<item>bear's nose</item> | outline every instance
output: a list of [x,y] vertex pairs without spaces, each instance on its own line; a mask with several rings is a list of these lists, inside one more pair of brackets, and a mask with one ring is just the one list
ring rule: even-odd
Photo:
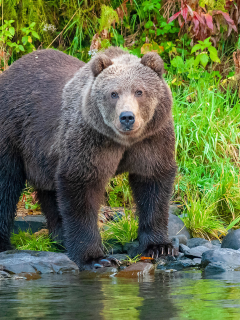
[[120,121],[121,124],[127,127],[129,127],[134,124],[135,120],[135,116],[132,112],[128,111],[124,112],[122,112],[119,117]]

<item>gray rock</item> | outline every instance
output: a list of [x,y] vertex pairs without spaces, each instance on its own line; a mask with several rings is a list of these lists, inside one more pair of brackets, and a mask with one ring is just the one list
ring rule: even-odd
[[178,255],[179,251],[179,238],[177,237],[172,237],[171,241],[173,246],[174,251],[174,255]]
[[179,253],[177,259],[178,260],[182,260],[180,259],[184,258],[184,253],[180,252]]
[[186,257],[193,258],[201,258],[203,253],[206,251],[210,251],[208,250],[210,249],[204,246],[200,246],[192,248],[186,247],[188,246],[180,245],[180,251],[183,252]]
[[118,244],[114,244],[110,250],[109,249],[109,254],[122,254],[123,250],[123,249],[122,245]]
[[169,206],[169,214],[172,214],[178,216],[180,212],[180,210],[176,204],[173,204]]
[[228,271],[232,271],[232,269],[222,262],[216,262],[212,263],[209,263],[204,270],[205,273],[208,274],[214,274]]
[[212,240],[211,243],[215,246],[221,247],[221,242],[218,240]]
[[210,264],[218,264],[218,268],[220,265],[222,269],[227,270],[240,270],[240,250],[237,250],[225,248],[218,248],[220,249],[213,250],[209,250],[203,253],[201,262],[202,266],[206,267]]
[[180,235],[182,234],[174,236],[169,237],[170,241],[171,240],[174,238],[178,238],[179,242],[179,244],[182,244],[187,245],[188,238],[184,235]]
[[178,235],[184,235],[189,239],[191,238],[189,233],[186,227],[183,222],[179,217],[175,215],[170,213],[169,215],[168,232],[169,237],[172,237]]
[[140,252],[138,252],[139,246],[139,241],[135,240],[135,241],[127,243],[123,246],[123,251],[121,252],[126,253],[127,253],[129,257],[133,258],[134,257]]
[[162,270],[166,270],[173,269],[179,271],[185,269],[185,268],[194,267],[198,265],[197,263],[190,259],[181,259],[183,260],[171,261],[160,261],[157,266],[157,269]]
[[8,273],[4,271],[0,271],[0,280],[8,279],[11,278],[11,275]]
[[18,231],[20,230],[25,232],[29,230],[29,229],[34,233],[42,229],[46,228],[46,218],[42,215],[38,215],[34,216],[16,217],[14,224],[14,228],[13,232],[16,233],[20,232]]
[[240,247],[240,229],[236,229],[238,230],[230,230],[228,234],[224,237],[222,243],[221,248],[228,248],[238,250]]
[[179,247],[179,251],[183,253],[184,255],[185,251],[189,251],[191,249],[189,247],[183,244],[180,244]]
[[74,272],[78,272],[79,270],[76,264],[69,259],[65,254],[61,253],[50,252],[36,251],[24,250],[20,251],[16,250],[11,250],[0,253],[0,269],[1,269],[7,272],[16,274],[23,273],[53,273]]
[[193,248],[199,246],[208,245],[209,243],[211,247],[212,246],[211,242],[205,239],[201,238],[192,238],[187,241],[187,245],[189,248]]
[[201,258],[194,258],[193,261],[196,265],[201,265]]

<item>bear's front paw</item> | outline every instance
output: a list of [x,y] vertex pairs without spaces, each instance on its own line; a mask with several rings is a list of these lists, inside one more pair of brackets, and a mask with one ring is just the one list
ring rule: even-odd
[[147,247],[147,248],[143,253],[144,256],[150,257],[154,259],[157,259],[162,256],[173,256],[177,255],[176,249],[173,246],[171,242],[167,242],[169,243],[157,244],[152,244]]

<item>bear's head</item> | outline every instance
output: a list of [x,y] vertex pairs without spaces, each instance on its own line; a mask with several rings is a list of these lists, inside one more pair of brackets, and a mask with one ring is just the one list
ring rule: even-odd
[[130,145],[151,135],[164,128],[164,127],[171,118],[171,112],[172,98],[170,90],[164,80],[162,76],[164,69],[162,60],[158,54],[153,52],[148,53],[140,59],[117,48],[111,48],[93,58],[90,62],[90,68],[93,76],[93,80],[88,97],[85,111],[83,113],[87,119],[92,124],[94,128],[118,142],[124,145]]

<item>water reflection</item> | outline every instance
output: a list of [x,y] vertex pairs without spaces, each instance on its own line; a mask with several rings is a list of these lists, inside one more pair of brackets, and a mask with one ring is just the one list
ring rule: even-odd
[[0,281],[0,320],[25,319],[85,319],[123,320],[132,319],[191,319],[198,320],[219,319],[240,319],[240,272],[227,273],[216,276],[207,276],[198,271],[172,273],[158,273],[143,279],[128,279],[97,276],[55,275],[44,276],[40,279],[31,281],[17,280]]

